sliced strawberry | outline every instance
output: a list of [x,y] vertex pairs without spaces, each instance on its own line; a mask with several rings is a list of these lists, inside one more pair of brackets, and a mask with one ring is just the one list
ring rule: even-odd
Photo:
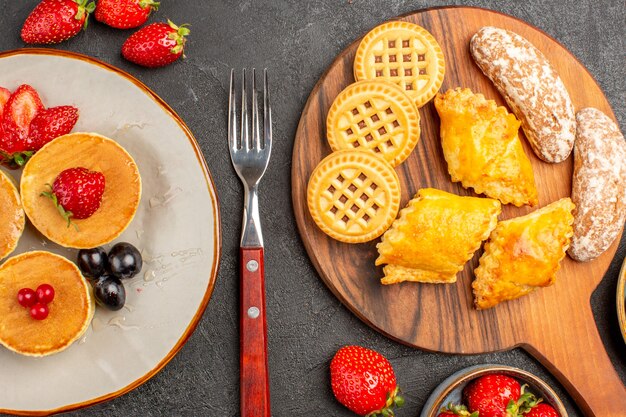
[[2,120],[5,130],[10,129],[14,131],[21,139],[25,140],[28,136],[30,125],[32,121],[40,110],[44,108],[42,103],[36,90],[28,85],[25,84],[18,87],[9,98],[5,105]]
[[0,87],[0,120],[2,119],[3,111],[5,105],[9,99],[11,95],[11,94],[10,90],[6,89],[7,88]]
[[79,116],[79,112],[77,108],[72,106],[61,106],[52,108],[41,110],[31,122],[28,143],[29,150],[37,151],[47,143],[60,136],[70,133],[77,121]]

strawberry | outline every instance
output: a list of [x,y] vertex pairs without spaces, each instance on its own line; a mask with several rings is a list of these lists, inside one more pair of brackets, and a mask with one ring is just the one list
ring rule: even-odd
[[28,142],[29,146],[29,150],[36,151],[52,140],[68,133],[72,130],[78,119],[79,115],[78,109],[72,106],[60,106],[40,111],[31,122]]
[[455,405],[451,403],[441,409],[437,417],[456,417],[460,416],[465,417],[479,417],[479,413],[475,412],[470,414],[466,406],[464,405]]
[[463,396],[470,412],[477,412],[478,410],[480,417],[512,417],[517,416],[517,402],[521,395],[521,388],[519,383],[514,379],[508,376],[500,374],[490,374],[478,378],[465,387],[463,391]]
[[528,413],[524,414],[525,417],[559,417],[559,415],[555,409],[551,406],[545,403],[539,403],[531,409]]
[[177,26],[168,19],[168,23],[153,23],[141,29],[130,36],[123,45],[122,50],[123,57],[130,61],[139,65],[151,68],[161,67],[172,63],[183,55],[186,38],[191,32],[185,25]]
[[159,3],[152,0],[97,0],[95,15],[96,20],[114,28],[123,29],[135,28],[144,24],[147,20],[152,10],[158,10]]
[[93,2],[87,4],[87,0],[42,0],[35,8],[27,18],[21,30],[21,36],[24,42],[31,44],[50,44],[62,42],[73,37],[78,34],[81,30],[87,26],[89,14],[94,11],[95,5]]
[[67,221],[69,227],[72,218],[77,219],[84,219],[90,217],[97,211],[100,206],[105,187],[105,177],[101,172],[91,171],[82,167],[77,167],[64,170],[57,177],[52,186],[48,185],[52,190],[49,192],[42,192],[41,195],[50,198],[58,209],[60,213]]
[[18,87],[10,96],[3,108],[2,118],[0,121],[0,161],[13,167],[23,165],[31,154],[27,141],[30,129],[31,122],[35,117],[44,107],[37,93],[31,86],[25,84]]
[[6,89],[7,88],[0,87],[0,120],[2,119],[3,111],[5,105],[9,98],[10,98],[11,94],[10,90]]
[[398,394],[399,390],[396,384],[395,374],[388,360],[377,352],[358,346],[345,346],[337,351],[330,364],[331,384],[334,395],[339,402],[357,414],[363,416],[375,416],[381,414],[385,416],[394,416],[394,406],[403,406],[404,400]]

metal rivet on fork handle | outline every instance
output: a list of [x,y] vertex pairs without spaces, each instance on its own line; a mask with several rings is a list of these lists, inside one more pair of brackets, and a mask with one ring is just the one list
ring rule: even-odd
[[255,260],[249,260],[246,265],[246,269],[251,272],[254,272],[258,270],[259,265],[257,261]]
[[252,306],[254,307],[250,307],[247,312],[248,317],[255,319],[259,317],[260,313],[260,312],[259,308]]

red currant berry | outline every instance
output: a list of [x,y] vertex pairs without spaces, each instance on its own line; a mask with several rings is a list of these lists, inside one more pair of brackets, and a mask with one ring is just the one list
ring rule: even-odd
[[32,306],[30,311],[31,317],[37,320],[43,320],[48,317],[49,311],[49,310],[46,304],[38,303],[33,306]]
[[37,300],[41,303],[47,304],[53,301],[55,294],[54,288],[51,285],[47,284],[42,284],[37,288],[36,292],[37,296]]
[[29,288],[23,288],[18,291],[17,297],[19,304],[25,307],[30,307],[34,305],[37,301],[37,297],[36,292]]

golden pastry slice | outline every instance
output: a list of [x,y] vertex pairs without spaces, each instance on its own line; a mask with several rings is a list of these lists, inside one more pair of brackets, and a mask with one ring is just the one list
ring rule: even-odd
[[518,207],[527,204],[533,206],[539,203],[531,163],[524,151],[518,135],[520,123],[513,114],[507,112],[504,107],[498,107],[494,100],[486,100],[482,94],[475,94],[468,88],[457,88],[436,96],[434,103],[441,119],[440,132],[444,156],[448,164],[448,170],[453,182],[461,182],[465,188],[473,188],[475,192],[500,200],[504,204],[511,203]]
[[379,154],[393,166],[397,166],[407,158],[419,140],[420,134],[420,118],[418,110],[410,98],[397,85],[378,80],[357,82],[350,85],[340,93],[334,101],[329,111],[327,119],[327,138],[333,151],[356,148],[367,149]]
[[9,255],[16,247],[25,227],[25,216],[17,189],[14,184],[13,179],[0,170],[0,260]]
[[421,107],[431,99],[439,89],[443,81],[445,68],[443,52],[434,37],[424,28],[409,22],[392,21],[383,24],[375,28],[364,37],[357,50],[354,62],[354,76],[356,80],[381,79],[392,82],[400,86],[414,101],[417,107]]
[[485,198],[459,196],[435,189],[428,188],[421,190],[400,213],[400,217],[396,220],[377,246],[379,256],[376,261],[376,265],[387,264],[384,268],[385,277],[380,281],[384,284],[392,284],[404,281],[413,281],[433,283],[451,283],[456,281],[456,274],[463,269],[464,265],[473,255],[496,225],[498,216],[501,211],[501,204],[496,200]]
[[309,180],[307,194],[307,202],[311,216],[320,229],[334,239],[348,243],[358,243],[372,240],[384,233],[394,220],[399,210],[400,194],[400,183],[395,171],[386,161],[371,152],[363,150],[344,150],[333,153],[320,162],[313,172]]
[[[79,248],[91,248],[105,244],[117,238],[131,222],[138,207],[141,195],[141,178],[136,164],[127,151],[114,141],[103,136],[92,133],[73,133],[58,138],[49,143],[36,153],[25,166],[21,180],[21,191],[22,201],[26,214],[34,226],[46,237],[52,241],[66,247]],[[100,207],[90,218],[71,220],[77,227],[70,227],[49,198],[40,195],[43,191],[49,191],[47,184],[53,184],[55,179],[62,171],[76,167],[82,167],[103,173],[106,183]]]
[[[15,352],[30,356],[45,356],[64,350],[80,337],[89,326],[95,310],[95,305],[90,286],[73,263],[62,257],[48,252],[36,251],[24,253],[8,259],[0,268],[0,344]],[[30,309],[19,304],[17,300],[17,292],[23,288],[30,288],[34,290],[43,283],[51,284],[55,291],[54,299],[48,304],[49,314],[44,320],[35,320],[30,315]]]
[[475,304],[477,309],[487,309],[503,301],[518,298],[531,292],[537,288],[552,285],[573,234],[572,224],[574,219],[572,212],[575,206],[569,198],[564,198],[524,216],[500,222],[491,234],[485,246],[485,251],[481,258],[479,267],[475,269],[475,280],[472,285],[475,297]]

